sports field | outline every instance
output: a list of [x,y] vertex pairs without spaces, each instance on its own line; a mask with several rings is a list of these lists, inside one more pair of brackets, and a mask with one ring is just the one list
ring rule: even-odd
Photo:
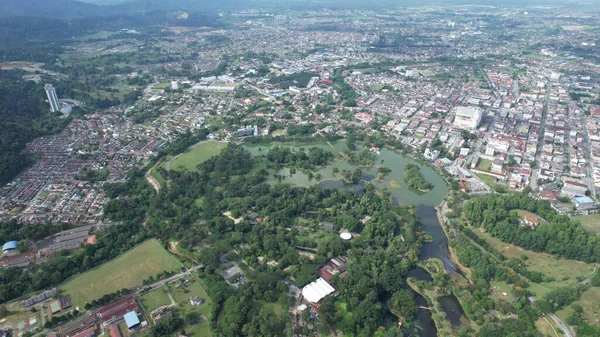
[[143,280],[156,275],[164,270],[171,271],[179,271],[182,266],[181,263],[168,253],[160,244],[157,240],[153,239],[141,244],[98,268],[83,274],[59,288],[66,294],[72,295],[73,305],[82,308],[87,303],[99,298],[106,294],[112,293],[125,288],[131,288],[137,286],[142,285]]
[[189,149],[190,150],[172,159],[170,165],[170,169],[178,170],[181,169],[185,169],[189,171],[195,171],[197,165],[219,154],[227,145],[228,143],[211,141],[207,141],[198,144]]

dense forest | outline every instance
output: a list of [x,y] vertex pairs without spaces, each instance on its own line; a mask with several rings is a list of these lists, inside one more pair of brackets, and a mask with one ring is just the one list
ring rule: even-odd
[[266,158],[271,162],[279,164],[292,166],[304,169],[308,169],[321,166],[324,166],[331,163],[334,157],[333,153],[316,147],[312,147],[306,151],[302,148],[294,152],[287,147],[272,147],[267,153]]
[[[463,206],[463,213],[470,224],[483,227],[487,232],[505,242],[515,244],[528,250],[558,255],[568,258],[591,263],[600,262],[600,239],[594,234],[585,230],[578,221],[573,221],[566,215],[561,215],[553,209],[547,201],[539,200],[520,194],[512,194],[510,195],[493,195],[483,198],[472,199]],[[520,224],[520,218],[516,211],[520,209],[526,210],[539,216],[548,222],[534,228]]]
[[42,85],[22,79],[23,72],[16,70],[10,71],[0,71],[0,117],[2,121],[0,125],[0,184],[4,185],[11,180],[26,167],[33,162],[34,158],[30,155],[22,153],[27,143],[37,137],[57,133],[66,126],[70,119],[60,119],[60,113],[50,113],[48,105],[45,101],[46,95]]

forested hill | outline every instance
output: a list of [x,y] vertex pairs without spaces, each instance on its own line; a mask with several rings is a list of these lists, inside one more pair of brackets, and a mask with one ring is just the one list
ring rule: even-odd
[[27,143],[37,137],[58,132],[65,126],[67,120],[61,119],[59,114],[50,113],[49,108],[45,100],[45,93],[42,84],[21,80],[22,72],[14,70],[15,71],[0,71],[0,184],[4,185],[17,175],[21,170],[32,162],[32,158],[21,153]]

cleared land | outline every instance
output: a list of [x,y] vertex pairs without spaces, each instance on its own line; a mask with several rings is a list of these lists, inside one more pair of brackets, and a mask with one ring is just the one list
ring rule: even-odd
[[171,160],[170,169],[180,170],[183,169],[190,171],[195,171],[198,164],[200,164],[214,156],[218,155],[227,145],[227,143],[211,141],[207,141],[198,144],[189,149],[189,151],[182,154]]
[[83,274],[64,285],[59,288],[64,292],[71,295],[74,306],[78,306],[82,308],[85,304],[101,297],[106,294],[112,293],[125,288],[130,288],[141,285],[149,276],[154,276],[163,271],[179,271],[182,266],[180,262],[173,257],[162,247],[158,241],[154,240],[149,240],[94,270]]
[[576,216],[572,218],[575,220],[580,221],[585,228],[591,231],[598,233],[600,233],[600,214],[591,214],[593,215],[580,216]]

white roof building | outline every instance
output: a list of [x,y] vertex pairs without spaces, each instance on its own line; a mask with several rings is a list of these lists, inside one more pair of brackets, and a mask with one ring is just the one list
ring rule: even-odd
[[454,122],[454,126],[461,129],[470,130],[475,130],[478,126],[483,116],[483,110],[478,107],[464,107],[460,106],[455,109],[456,114]]
[[315,281],[305,286],[302,290],[302,295],[308,302],[313,303],[317,303],[328,295],[332,294],[335,290],[324,278],[320,278]]

